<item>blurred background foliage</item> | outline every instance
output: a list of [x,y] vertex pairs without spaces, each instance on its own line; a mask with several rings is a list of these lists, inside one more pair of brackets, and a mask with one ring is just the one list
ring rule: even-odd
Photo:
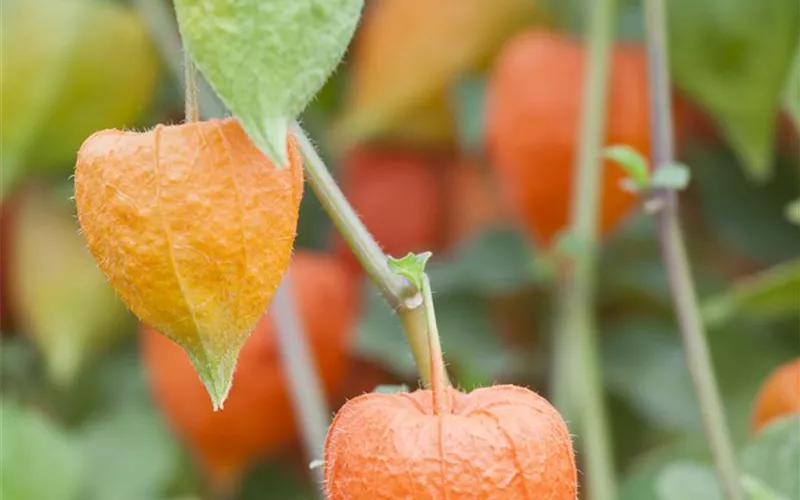
[[[6,500],[215,500],[215,489],[193,447],[153,397],[147,379],[153,373],[140,354],[137,325],[103,279],[78,232],[71,196],[71,174],[77,149],[88,135],[102,128],[142,128],[183,119],[182,93],[175,77],[174,33],[153,5],[171,9],[166,0],[2,0],[2,200],[0,222],[1,390],[0,497]],[[302,118],[359,214],[389,254],[434,250],[430,269],[444,349],[454,380],[464,388],[508,381],[547,391],[552,326],[553,254],[527,235],[497,180],[486,142],[486,86],[507,43],[522,32],[545,31],[580,41],[586,8],[579,0],[368,0],[363,21],[344,63]],[[682,195],[682,215],[724,402],[745,472],[754,484],[790,499],[800,498],[800,417],[788,417],[755,434],[750,423],[758,388],[776,367],[800,356],[800,227],[788,207],[800,197],[800,10],[795,0],[677,0],[668,2],[676,132],[680,159],[691,166],[692,184]],[[721,498],[708,452],[651,219],[635,212],[604,240],[597,308],[601,326],[603,366],[624,499],[692,500]],[[309,189],[303,202],[297,246],[335,258],[359,290],[350,326],[336,348],[346,353],[347,373],[329,394],[332,407],[381,384],[417,385],[414,366],[397,319],[359,269]],[[287,436],[288,445],[261,450],[259,460],[242,460],[232,499],[314,499],[308,462],[321,457],[304,457],[298,436]],[[640,1],[622,0],[617,21],[619,40],[641,47],[644,28]],[[243,426],[273,426],[268,402],[238,416]],[[549,88],[547,69],[519,88]],[[533,150],[530,163],[550,157],[546,150]],[[327,316],[324,303],[303,314]],[[800,412],[800,389],[790,395]],[[501,130],[492,133],[519,135],[529,131]],[[562,100],[580,97],[552,95],[544,99]]]

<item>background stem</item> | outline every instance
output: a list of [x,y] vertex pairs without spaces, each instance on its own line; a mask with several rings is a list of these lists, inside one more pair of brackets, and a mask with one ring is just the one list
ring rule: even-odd
[[[682,231],[679,224],[677,195],[674,191],[661,189],[655,196],[660,197],[662,209],[655,215],[662,255],[667,272],[675,309],[682,335],[688,363],[697,394],[706,433],[724,491],[728,500],[744,500],[744,495],[740,483],[735,449],[732,443],[712,364]],[[673,162],[673,143],[665,5],[663,0],[646,0],[645,5],[651,97],[651,122],[653,149],[653,161],[656,169]]]
[[584,452],[588,494],[594,500],[617,500],[617,487],[610,432],[604,398],[604,387],[601,369],[594,310],[597,258],[597,230],[603,162],[602,151],[605,132],[606,101],[613,36],[615,0],[593,0],[586,3],[590,13],[588,32],[588,57],[583,89],[583,113],[573,190],[571,232],[580,244],[580,252],[570,263],[560,284],[558,325],[555,342],[554,399],[558,407],[580,424],[580,443]]
[[[306,455],[309,459],[322,458],[328,428],[330,424],[329,418],[330,410],[325,402],[325,396],[316,369],[316,363],[308,347],[308,339],[300,322],[291,287],[291,267],[285,274],[270,306],[277,331],[277,338],[282,358],[283,369],[288,385],[289,393],[294,395],[292,403],[300,424]],[[312,472],[319,485],[323,484],[323,468],[312,468]],[[323,499],[324,495],[320,487],[317,498]]]

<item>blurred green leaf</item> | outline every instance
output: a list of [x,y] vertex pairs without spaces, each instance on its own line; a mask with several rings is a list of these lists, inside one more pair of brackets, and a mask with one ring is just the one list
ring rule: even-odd
[[673,0],[668,3],[670,56],[675,79],[680,87],[710,112],[741,159],[749,179],[763,183],[771,178],[773,170],[774,129],[780,96],[792,61],[800,32],[800,11],[795,0]]
[[710,455],[702,435],[689,435],[680,440],[653,449],[639,459],[635,466],[627,473],[620,489],[620,500],[643,500],[658,499],[657,485],[664,470],[677,462],[706,463],[710,462]]
[[642,190],[648,186],[650,179],[650,175],[648,161],[640,152],[629,146],[625,145],[614,145],[606,148],[604,154],[605,157],[614,161],[618,167],[624,169],[630,179],[638,189]]
[[733,251],[741,252],[760,262],[773,263],[800,256],[800,227],[791,224],[785,217],[785,206],[797,197],[800,184],[800,171],[790,159],[780,159],[776,163],[777,168],[771,181],[762,185],[755,185],[749,182],[740,170],[735,168],[736,161],[729,152],[719,151],[715,153],[705,152],[696,155],[688,162],[693,165],[693,180],[702,201],[701,208],[723,241]]
[[723,500],[723,495],[714,468],[710,466],[688,461],[681,461],[670,465],[663,470],[658,479],[656,486],[659,500]]
[[458,291],[465,291],[490,295],[501,293],[511,293],[532,285],[535,281],[532,269],[533,258],[530,247],[519,232],[510,228],[493,228],[468,238],[460,243],[449,260],[433,260],[428,267],[428,273],[436,293],[446,293]]
[[10,235],[11,245],[9,251],[10,272],[8,278],[9,288],[14,297],[15,314],[28,335],[32,337],[43,354],[51,377],[57,384],[65,386],[72,383],[88,358],[125,336],[132,333],[125,308],[98,268],[81,235],[71,207],[66,200],[60,200],[46,187],[34,186],[20,192],[13,229]]
[[741,465],[744,472],[762,481],[765,485],[789,499],[800,498],[800,478],[798,474],[800,470],[800,416],[794,415],[777,420],[766,427],[743,449],[741,456]]
[[107,414],[84,425],[80,433],[81,444],[92,472],[88,498],[92,500],[134,500],[162,498],[178,469],[179,449],[157,414],[145,409],[129,408],[125,411]]
[[[610,326],[603,348],[603,361],[608,389],[625,399],[647,419],[659,428],[676,431],[699,433],[703,430],[701,418],[680,337],[672,324],[654,319],[632,319]],[[710,347],[718,382],[734,439],[742,443],[748,435],[751,406],[763,380],[774,368],[792,357],[780,342],[770,337],[756,335],[740,326],[710,337]]]
[[733,319],[749,316],[753,317],[770,318],[793,315],[800,317],[800,259],[795,259],[746,278],[732,285],[729,291],[706,299],[703,304],[703,316],[710,327],[717,329]]
[[656,189],[661,188],[677,190],[683,190],[688,186],[691,174],[689,169],[686,165],[679,163],[670,163],[659,167],[653,174],[650,183],[651,187]]
[[294,500],[311,500],[319,497],[304,478],[288,467],[276,462],[266,462],[258,466],[247,478],[237,499],[242,500],[260,500],[269,499]]
[[4,500],[83,500],[82,491],[86,472],[80,448],[71,436],[34,410],[23,408],[7,401],[0,401],[0,426],[2,437],[2,446],[0,446],[0,497]]
[[[485,301],[478,296],[466,293],[437,293],[437,282],[432,282],[437,320],[446,361],[469,371],[469,384],[485,385],[493,382],[500,375],[519,368],[521,360],[507,349],[496,334]],[[379,361],[389,369],[400,375],[416,378],[417,371],[400,323],[391,309],[371,285],[366,285],[363,303],[364,311],[360,320],[355,348],[362,357]]]
[[[97,130],[114,127],[134,126],[152,96],[157,76],[157,59],[144,24],[129,7],[105,1],[89,0],[3,0],[2,5],[3,42],[2,111],[0,133],[2,137],[2,159],[19,172],[20,168],[56,168],[61,175],[71,172],[76,152],[84,139]],[[4,175],[3,190],[10,189],[13,179]]]
[[741,482],[744,489],[750,500],[788,500],[767,486],[759,480],[748,475],[744,475]]
[[471,74],[462,76],[455,84],[454,95],[457,130],[459,145],[462,151],[466,153],[478,152],[482,150],[484,135],[484,102],[486,79],[485,75]]

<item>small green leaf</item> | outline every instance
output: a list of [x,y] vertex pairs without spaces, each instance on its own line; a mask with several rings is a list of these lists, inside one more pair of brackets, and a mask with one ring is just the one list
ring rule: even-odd
[[614,161],[623,168],[634,185],[640,191],[646,189],[650,183],[650,174],[648,165],[648,161],[638,150],[626,145],[614,145],[606,148],[604,152],[605,157]]
[[186,48],[202,73],[221,99],[237,117],[253,142],[279,166],[285,166],[288,160],[287,137],[290,125],[298,117],[338,65],[353,35],[363,8],[364,0],[271,0],[267,2],[232,0],[176,0],[175,4],[181,34]]
[[714,328],[719,328],[734,319],[749,316],[753,317],[770,318],[800,314],[800,260],[795,259],[746,278],[731,286],[730,290],[705,300],[702,307],[703,315],[708,325]]
[[11,500],[83,500],[82,491],[87,472],[85,468],[81,451],[72,437],[37,412],[16,405],[7,401],[0,401],[0,433],[2,437],[2,446],[0,446],[0,498]]
[[432,255],[431,251],[418,254],[410,253],[399,259],[389,256],[387,259],[389,266],[394,272],[409,279],[415,286],[420,291],[423,285],[423,277],[427,263]]
[[743,488],[749,497],[750,500],[789,500],[784,497],[773,490],[755,477],[748,475],[744,475],[741,479],[741,483]]
[[743,472],[758,479],[777,493],[789,499],[800,498],[800,481],[798,481],[798,471],[800,471],[800,417],[794,415],[776,420],[760,431],[756,438],[743,449],[741,455],[741,464]]
[[376,387],[373,391],[374,393],[385,394],[393,394],[409,392],[409,386],[402,384],[400,385],[381,385]]
[[799,198],[787,204],[785,211],[786,213],[786,217],[792,224],[800,225],[800,198]]
[[690,179],[690,170],[686,165],[678,163],[673,163],[664,165],[658,167],[653,174],[650,183],[650,187],[655,188],[660,188],[678,190],[682,190],[687,187]]
[[658,494],[658,500],[720,500],[724,499],[714,468],[710,466],[690,461],[681,461],[670,465],[661,472],[656,484],[656,490]]
[[740,158],[750,181],[764,183],[773,176],[774,129],[780,99],[795,52],[800,31],[800,11],[795,0],[675,0],[668,2],[670,57],[677,85],[709,111]]

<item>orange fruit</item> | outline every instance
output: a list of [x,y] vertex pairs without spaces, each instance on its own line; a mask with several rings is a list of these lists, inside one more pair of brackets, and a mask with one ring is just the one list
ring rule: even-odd
[[344,148],[378,138],[429,145],[451,143],[456,138],[455,119],[449,94],[460,76],[467,72],[480,70],[489,63],[508,37],[543,17],[540,3],[534,0],[439,0],[435,2],[424,0],[383,0],[369,4],[353,45],[345,112],[334,128],[335,141]]
[[[273,455],[294,441],[297,435],[295,414],[288,393],[274,324],[269,314],[264,314],[242,349],[233,387],[224,408],[215,412],[208,404],[203,385],[197,377],[185,352],[175,343],[144,324],[141,328],[141,353],[151,391],[158,407],[176,434],[183,440],[199,462],[210,473],[213,483],[222,489],[233,486],[252,462],[258,458]],[[355,319],[357,292],[339,260],[328,255],[299,251],[293,258],[290,277],[299,315],[322,382],[329,394],[345,379],[348,367],[347,350]]]
[[279,170],[252,143],[234,118],[158,127],[146,132],[101,131],[88,138],[80,149],[75,172],[75,196],[80,226],[99,267],[125,303],[138,317],[183,347],[206,385],[214,407],[221,407],[227,394],[239,350],[270,302],[289,264],[303,188],[302,163],[293,137],[289,139],[290,166]]
[[[487,124],[486,137],[488,151],[501,188],[534,241],[544,247],[549,247],[559,233],[566,229],[570,217],[575,161],[582,107],[582,91],[585,72],[586,48],[582,43],[552,33],[531,31],[520,35],[509,42],[498,57],[491,72],[487,90],[486,116]],[[650,157],[648,93],[646,59],[642,46],[616,45],[611,59],[612,69],[609,84],[605,145],[627,144]],[[619,183],[626,176],[619,166],[607,160],[602,178],[599,228],[601,236],[613,231],[638,202],[636,196],[620,188]]]
[[784,364],[774,370],[763,384],[757,397],[754,406],[751,426],[754,432],[757,432],[774,420],[792,414],[800,414],[800,356],[792,361]]
[[505,385],[478,389],[468,394],[449,388],[443,394],[449,398],[449,412],[434,413],[431,390],[420,390],[410,393],[385,394],[373,393],[357,397],[343,406],[330,428],[325,445],[325,484],[329,500],[392,500],[404,498],[419,500],[436,499],[534,499],[573,500],[577,497],[577,475],[572,442],[565,422],[552,405],[535,393],[521,387]]
[[[343,175],[341,183],[343,192],[360,218],[386,253],[393,256],[402,256],[408,253],[434,250],[439,247],[444,218],[437,159],[414,153],[391,149],[362,147],[349,152],[342,161]],[[347,262],[350,269],[359,275],[362,268],[338,232],[334,235],[336,252]]]

